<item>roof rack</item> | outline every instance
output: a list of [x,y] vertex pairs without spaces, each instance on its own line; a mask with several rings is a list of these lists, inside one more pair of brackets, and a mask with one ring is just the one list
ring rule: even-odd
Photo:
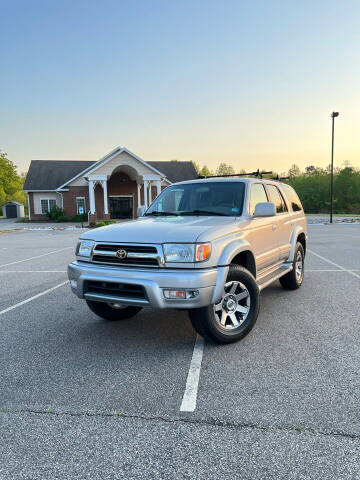
[[198,177],[199,179],[212,178],[219,178],[230,177],[249,176],[253,176],[258,178],[262,178],[264,174],[269,175],[270,175],[274,172],[270,171],[261,171],[258,169],[257,171],[248,173],[229,174],[219,175],[207,175],[209,176],[199,175]]
[[277,177],[272,177],[271,180],[283,181],[284,180],[289,180],[290,178],[289,176],[285,177],[279,177],[279,175],[275,176]]

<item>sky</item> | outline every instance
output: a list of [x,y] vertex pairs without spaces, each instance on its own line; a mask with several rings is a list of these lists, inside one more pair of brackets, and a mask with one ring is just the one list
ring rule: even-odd
[[345,161],[360,168],[360,2],[344,0],[290,1],[168,0],[34,1],[0,0],[1,23],[0,36],[0,147],[23,173],[32,159],[52,159],[97,160],[117,146],[125,146],[145,160],[191,160],[214,169],[221,161],[231,164],[235,170],[271,169],[285,173],[294,162],[302,168],[308,165],[327,166],[330,160],[331,138],[331,111],[340,111],[335,127],[335,164],[340,167]]

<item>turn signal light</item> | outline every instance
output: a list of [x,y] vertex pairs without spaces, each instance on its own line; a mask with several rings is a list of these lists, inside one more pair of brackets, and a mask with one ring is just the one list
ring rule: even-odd
[[200,244],[196,245],[196,251],[195,258],[197,262],[200,262],[208,260],[210,257],[211,251],[211,247],[210,243],[203,243],[205,244]]

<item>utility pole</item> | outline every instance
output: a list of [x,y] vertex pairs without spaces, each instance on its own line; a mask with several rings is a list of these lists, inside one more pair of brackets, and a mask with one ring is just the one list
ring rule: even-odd
[[330,223],[333,223],[333,201],[334,191],[333,193],[334,187],[334,171],[333,173],[334,167],[333,161],[334,151],[334,120],[338,115],[339,117],[339,112],[332,112],[331,116],[332,120],[332,138],[331,159],[331,165],[330,186]]

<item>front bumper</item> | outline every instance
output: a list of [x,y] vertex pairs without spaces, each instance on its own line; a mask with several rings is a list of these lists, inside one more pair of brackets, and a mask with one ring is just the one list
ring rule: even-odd
[[[156,269],[115,267],[75,261],[68,266],[68,276],[70,281],[76,281],[76,286],[71,287],[73,292],[80,298],[84,298],[88,300],[104,302],[117,302],[125,305],[148,306],[156,308],[164,308],[187,309],[203,307],[218,302],[221,298],[229,267],[222,267],[206,269]],[[120,293],[96,293],[87,291],[87,284],[92,281],[134,285],[141,285],[145,293],[144,298],[132,297],[128,295],[124,296]],[[168,299],[164,297],[163,289],[191,289],[198,290],[199,294],[196,298],[186,299]]]

